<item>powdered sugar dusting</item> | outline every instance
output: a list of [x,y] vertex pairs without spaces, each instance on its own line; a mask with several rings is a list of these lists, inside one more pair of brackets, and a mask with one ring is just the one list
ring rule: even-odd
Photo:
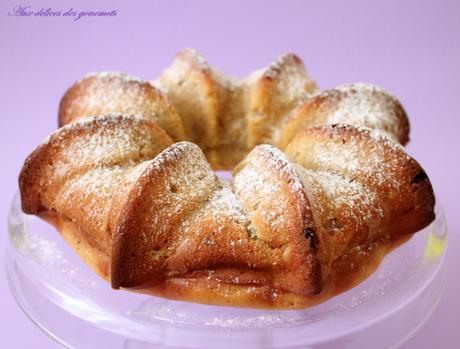
[[292,54],[286,54],[281,56],[265,69],[261,70],[262,76],[268,77],[273,79],[280,78],[280,83],[278,87],[279,92],[283,94],[288,104],[292,104],[297,103],[301,100],[311,96],[317,91],[317,87],[314,81],[310,79],[306,73],[302,64],[299,58]]
[[[302,183],[293,166],[287,158],[282,152],[271,146],[267,145],[260,145],[253,150],[245,161],[245,165],[242,169],[238,171],[234,179],[234,189],[236,194],[248,215],[249,219],[252,220],[252,215],[259,214],[263,217],[265,224],[269,224],[274,231],[281,231],[291,224],[286,218],[283,208],[289,205],[294,205],[299,211],[298,219],[306,219],[301,208],[308,207],[308,203]],[[285,200],[291,195],[295,195],[296,203],[290,203]]]
[[212,310],[205,316],[201,313],[196,313],[187,309],[178,309],[165,305],[160,305],[154,304],[154,306],[150,306],[143,309],[134,310],[129,312],[129,315],[146,321],[160,321],[169,323],[173,323],[178,326],[183,326],[197,328],[212,328],[221,331],[244,328],[245,329],[270,328],[288,327],[298,323],[299,320],[296,315],[278,312],[258,314],[242,316],[229,316],[212,314]]
[[326,117],[326,124],[345,123],[370,127],[375,129],[387,136],[396,140],[403,138],[403,132],[406,131],[401,129],[400,124],[404,112],[396,98],[386,91],[375,85],[359,83],[355,83],[337,87],[330,91],[338,91],[339,93],[336,97],[338,100],[334,111]]
[[[80,114],[80,110],[84,107],[85,113],[97,114],[104,113],[129,112],[134,113],[139,111],[132,108],[136,105],[148,104],[147,96],[143,92],[141,86],[147,84],[150,86],[150,83],[124,73],[114,72],[100,72],[98,73],[90,73],[80,80],[74,86],[85,84],[85,92],[77,96],[69,103],[65,112],[70,115],[75,114]],[[86,117],[88,115],[81,115]]]
[[[136,127],[132,124],[142,122],[142,117],[136,116],[124,116],[113,114],[103,117],[95,117],[91,119],[81,120],[63,127],[57,135],[57,142],[64,139],[68,133],[78,128],[89,128],[90,132],[83,134],[75,139],[71,146],[63,147],[62,154],[65,158],[73,159],[77,159],[83,163],[106,163],[118,159],[123,159],[129,162],[138,158],[143,148],[152,146],[152,140],[151,129],[140,127]],[[116,124],[122,122],[126,123],[124,127],[120,127]],[[132,128],[127,124],[131,122]]]
[[237,222],[245,225],[248,223],[248,219],[239,203],[235,194],[232,190],[230,183],[221,182],[222,186],[220,190],[215,191],[213,195],[210,200],[210,204],[215,211],[233,219]]
[[[52,153],[53,159],[46,160],[51,164],[49,168],[50,174],[41,179],[42,185],[46,185],[42,192],[42,200],[59,212],[64,212],[68,218],[75,219],[82,214],[88,218],[80,223],[89,231],[101,231],[104,227],[104,223],[115,189],[120,190],[121,183],[130,183],[134,179],[133,174],[139,176],[146,160],[155,157],[161,150],[168,146],[170,141],[161,130],[154,128],[150,122],[136,116],[107,115],[107,116],[81,120],[67,125],[52,134],[41,146],[45,155]],[[139,171],[132,171],[138,167]]]
[[126,82],[147,83],[148,82],[142,79],[122,72],[108,71],[104,71],[102,72],[91,72],[87,74],[80,80],[77,82],[80,82],[88,78],[94,77],[104,79],[109,79],[111,78],[119,80]]
[[[327,127],[329,134],[337,139],[335,142],[316,143],[313,147],[312,158],[320,167],[342,172],[351,179],[363,179],[368,182],[378,186],[389,185],[396,188],[400,185],[396,173],[401,167],[401,163],[410,159],[402,146],[396,142],[387,137],[377,130],[373,130],[362,127],[358,128],[345,125],[334,125]],[[354,137],[347,137],[342,139],[342,130],[348,130],[356,134]],[[367,136],[371,141],[365,140]],[[367,152],[368,156],[364,156]]]
[[313,171],[304,169],[308,175],[314,178],[320,186],[322,191],[327,195],[328,202],[337,210],[344,209],[348,211],[348,215],[351,219],[358,212],[359,216],[355,217],[357,219],[364,219],[369,220],[373,218],[373,212],[376,211],[379,217],[383,217],[383,211],[379,204],[378,198],[375,192],[370,187],[363,184],[358,181],[348,178],[342,175],[324,171]]
[[[256,148],[260,149],[270,155],[270,160],[274,163],[273,172],[276,173],[282,173],[286,180],[292,192],[303,193],[303,186],[300,179],[297,174],[292,164],[284,153],[272,146],[268,145],[261,145]],[[304,197],[303,195],[299,195],[299,199],[302,200],[301,204],[305,204]]]
[[181,121],[175,110],[168,102],[165,96],[149,82],[138,79],[122,73],[104,72],[102,73],[92,73],[76,83],[67,91],[60,105],[60,123],[68,123],[77,120],[90,117],[94,115],[101,116],[111,113],[122,113],[126,115],[135,114],[154,121],[175,139],[184,139]]

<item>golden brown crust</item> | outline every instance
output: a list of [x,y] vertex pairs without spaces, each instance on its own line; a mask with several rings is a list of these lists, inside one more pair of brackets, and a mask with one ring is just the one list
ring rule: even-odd
[[59,110],[59,127],[81,119],[111,113],[120,113],[126,115],[138,115],[155,122],[161,127],[176,141],[185,139],[185,134],[181,120],[165,96],[148,82],[137,79],[125,74],[108,72],[106,73],[90,74],[78,81],[67,90],[60,103]]
[[269,143],[274,143],[274,129],[278,127],[283,122],[286,115],[303,100],[309,97],[319,89],[306,73],[302,62],[299,57],[292,54],[287,54],[282,56],[272,64],[265,69],[259,72],[255,72],[248,80],[250,87],[250,91],[248,117],[248,146],[251,150],[256,144]]
[[[393,214],[408,223],[396,222],[392,217],[393,226],[399,226],[398,230],[401,235],[407,232],[421,229],[434,219],[434,196],[430,180],[418,162],[407,154],[402,146],[377,132],[369,129],[355,127],[348,125],[330,125],[313,127],[305,129],[289,144],[285,151],[289,158],[307,169],[327,171],[335,173],[340,173],[367,186],[377,189]],[[418,225],[410,227],[413,223],[406,218],[413,214],[418,217]]]
[[404,145],[409,141],[409,122],[406,114],[400,102],[393,96],[386,91],[376,86],[368,84],[349,84],[325,91],[307,100],[294,109],[285,123],[281,128],[277,145],[283,150],[301,129],[314,126],[343,123],[376,129]]
[[[112,258],[111,278],[113,287],[134,287],[148,283],[153,283],[160,278],[164,278],[167,267],[164,262],[170,255],[170,249],[178,233],[177,228],[181,221],[197,207],[205,202],[217,184],[216,179],[199,148],[194,144],[185,142],[175,144],[163,152],[153,161],[146,168],[137,181],[128,196],[129,205],[125,206],[121,213],[117,228],[114,232],[114,239],[112,249]],[[195,187],[192,192],[189,185]]]
[[[149,287],[136,289],[137,292],[158,296],[175,300],[189,301],[197,303],[230,306],[270,309],[301,309],[317,305],[335,296],[348,290],[361,282],[371,275],[378,267],[385,255],[409,239],[411,234],[402,238],[392,241],[381,241],[373,244],[369,253],[362,253],[363,250],[368,249],[367,245],[360,246],[361,250],[355,249],[344,255],[334,263],[333,270],[325,281],[322,289],[319,293],[303,295],[278,290],[274,293],[271,287],[263,283],[252,283],[250,287],[243,287],[234,283],[224,282],[219,278],[211,277],[207,274],[203,275],[192,275],[185,278],[170,278]],[[252,281],[258,279],[251,275]]]
[[317,230],[323,277],[327,276],[334,261],[348,251],[359,245],[383,239],[393,241],[422,229],[434,219],[434,196],[430,182],[424,171],[416,161],[407,155],[400,145],[374,131],[345,125],[309,127],[303,131],[286,147],[285,151],[289,158],[300,166],[298,170],[302,176],[310,198]]
[[80,226],[66,218],[52,211],[45,211],[39,214],[39,217],[55,227],[62,237],[82,260],[87,265],[102,278],[107,281],[110,281],[110,257],[107,251],[101,249],[93,244],[91,239],[88,238],[89,234],[83,230]]
[[171,66],[163,72],[156,83],[165,93],[168,98],[175,107],[183,122],[188,139],[199,144],[202,149],[211,149],[216,147],[218,136],[217,132],[218,122],[218,116],[220,112],[218,101],[219,99],[217,83],[213,77],[213,72],[205,61],[194,50],[188,49],[184,49],[178,53],[175,60]]
[[251,239],[260,240],[268,244],[271,249],[280,249],[283,253],[284,260],[277,262],[281,271],[274,274],[274,284],[276,289],[276,283],[284,285],[283,289],[295,293],[303,295],[318,293],[322,289],[320,268],[316,255],[316,237],[312,234],[314,230],[310,205],[304,188],[299,177],[295,171],[294,167],[284,155],[274,147],[266,145],[261,145],[256,147],[234,171],[234,191],[249,220],[248,227],[251,234]]

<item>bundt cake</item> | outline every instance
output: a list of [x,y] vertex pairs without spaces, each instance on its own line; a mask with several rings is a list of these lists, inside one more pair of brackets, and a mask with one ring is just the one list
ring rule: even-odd
[[[116,289],[121,288],[176,299],[211,304],[267,308],[298,309],[318,304],[360,282],[373,272],[385,255],[434,220],[434,195],[427,175],[417,162],[406,153],[402,145],[408,141],[409,123],[401,104],[386,91],[371,85],[353,84],[321,92],[304,71],[301,61],[295,55],[286,55],[270,66],[240,81],[215,72],[193,49],[180,52],[175,62],[153,83],[137,80],[123,74],[107,73],[88,75],[70,88],[61,101],[59,112],[59,129],[48,137],[26,160],[19,177],[22,208],[25,213],[37,215],[54,225],[64,238],[89,266]],[[233,169],[233,181],[220,180],[213,171]]]

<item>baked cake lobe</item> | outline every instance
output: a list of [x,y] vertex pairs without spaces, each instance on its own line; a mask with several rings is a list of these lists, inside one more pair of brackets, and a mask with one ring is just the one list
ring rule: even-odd
[[409,139],[409,124],[406,113],[398,100],[388,92],[375,85],[359,83],[340,86],[333,89],[324,91],[298,105],[289,116],[288,120],[282,125],[277,145],[283,149],[298,132],[305,128],[313,126],[337,124],[348,124],[372,128],[402,144],[406,144]]
[[[93,255],[99,253],[106,258],[111,257],[108,252],[111,245],[112,233],[117,221],[119,212],[126,198],[126,193],[136,179],[146,160],[154,158],[159,152],[170,145],[172,141],[163,130],[153,123],[142,118],[109,115],[104,117],[83,120],[64,127],[55,132],[32,153],[26,160],[19,177],[19,184],[21,195],[22,208],[25,213],[40,215],[59,227],[65,225],[74,230],[78,237],[72,234],[68,235],[71,245],[79,249],[81,244],[87,248],[85,260],[89,259],[94,260]],[[108,259],[103,270],[98,260],[94,268],[99,274],[108,277]]]
[[424,171],[416,161],[406,154],[402,146],[373,130],[345,125],[331,125],[314,127],[305,129],[286,147],[285,152],[292,161],[299,165],[298,170],[308,191],[316,224],[318,240],[325,246],[320,251],[324,275],[332,262],[358,246],[362,246],[365,251],[368,244],[373,244],[377,241],[395,241],[421,229],[430,223],[434,218],[434,196],[430,182]]
[[59,108],[59,127],[81,119],[111,113],[120,113],[126,115],[138,115],[155,122],[166,131],[174,141],[184,139],[185,135],[181,120],[165,96],[148,82],[123,73],[111,72],[102,72],[100,73],[90,73],[69,88],[61,100]]

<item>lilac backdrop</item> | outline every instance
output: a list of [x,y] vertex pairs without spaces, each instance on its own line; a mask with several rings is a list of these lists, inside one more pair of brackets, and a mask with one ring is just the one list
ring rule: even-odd
[[[19,1],[2,0],[0,5],[1,157],[2,164],[0,213],[3,217],[3,232],[0,236],[0,259],[3,263],[7,233],[5,220],[9,203],[17,187],[16,178],[24,158],[56,125],[57,104],[65,89],[74,81],[89,71],[110,70],[124,71],[145,78],[154,78],[167,66],[180,48],[188,46],[198,48],[212,64],[231,74],[241,75],[266,64],[282,53],[291,51],[300,55],[312,75],[323,89],[347,82],[361,81],[376,83],[390,90],[400,98],[409,114],[412,126],[409,152],[418,159],[427,170],[446,213],[450,232],[448,262],[450,279],[444,298],[431,318],[403,348],[454,348],[460,339],[458,324],[460,280],[456,266],[460,264],[458,199],[460,194],[456,180],[460,171],[459,146],[458,83],[460,79],[460,1],[387,1],[380,3],[359,0],[352,3],[308,1],[240,1],[229,3],[206,1],[123,2],[79,1]],[[2,266],[0,273],[0,347],[11,348],[35,347],[51,348],[56,345],[32,325],[10,297]],[[85,18],[75,22],[68,18],[19,18],[6,15],[18,4],[29,5],[36,9],[51,6],[58,9],[118,9],[118,16],[110,18]]]

